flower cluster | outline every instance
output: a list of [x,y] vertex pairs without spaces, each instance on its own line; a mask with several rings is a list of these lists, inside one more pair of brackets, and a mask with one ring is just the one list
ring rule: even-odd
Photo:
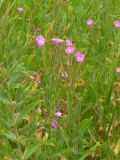
[[[64,43],[65,42],[66,43],[67,47],[65,51],[67,55],[68,54],[71,54],[75,52],[75,48],[73,44],[72,45],[72,41],[68,40],[68,39],[65,41],[62,39],[58,38],[54,38],[50,40],[52,43]],[[36,37],[35,40],[37,44],[37,45],[41,47],[45,45],[45,38],[41,35],[40,35]],[[85,55],[84,54],[80,52],[76,52],[75,57],[76,57],[76,61],[79,62],[83,62],[85,57]],[[67,77],[67,74],[64,75]]]
[[[57,118],[62,118],[63,117],[61,112],[58,111],[59,107],[59,106],[56,107],[57,111],[55,113],[54,111],[54,116]],[[54,128],[58,128],[59,126],[58,122],[56,121],[58,120],[53,120],[51,123],[51,124]]]
[[[72,42],[73,41],[67,40],[69,39],[64,40],[59,38],[53,38],[49,40],[51,41],[49,42],[56,43],[66,43],[67,48],[65,50],[66,54],[71,54],[75,53],[75,47]],[[46,40],[45,39],[42,35],[40,35],[36,37],[35,40],[37,44],[37,45],[41,47],[45,45]],[[85,56],[84,54],[80,52],[76,52],[75,57],[76,57],[76,61],[81,63],[82,62],[84,61]],[[86,22],[87,26],[90,28],[92,28],[94,23],[93,19],[88,19]],[[116,28],[120,28],[120,22],[119,20],[115,20],[114,23],[113,23]],[[21,7],[17,8],[18,12],[22,12],[25,10]]]
[[[50,39],[51,44],[52,43],[59,44],[65,44],[66,46],[65,52],[67,55],[71,54],[75,54],[76,63],[77,62],[81,63],[84,62],[85,56],[86,55],[78,51],[77,52],[75,51],[76,49],[74,44],[72,40],[66,39],[66,40],[59,38],[54,38]],[[52,127],[57,128],[59,128],[58,118],[62,118],[63,116],[61,112],[60,112],[58,108],[60,107],[58,106],[56,106],[56,112],[54,112],[54,116],[57,118],[55,119],[51,122]],[[35,41],[37,45],[37,46],[42,47],[45,45],[46,41],[46,39],[41,35],[39,35],[35,37]],[[89,19],[86,21],[86,25],[90,28],[92,28],[94,24],[94,23],[93,19]],[[120,22],[119,20],[115,20],[113,23],[114,27],[119,28],[120,28]],[[67,78],[68,77],[68,73],[65,71],[60,73],[61,77]],[[25,11],[24,10],[22,7],[18,7],[20,8],[17,8],[17,11],[21,13]],[[120,73],[120,67],[117,67],[116,70],[117,73]],[[37,33],[40,32],[40,28],[37,28],[36,31]]]

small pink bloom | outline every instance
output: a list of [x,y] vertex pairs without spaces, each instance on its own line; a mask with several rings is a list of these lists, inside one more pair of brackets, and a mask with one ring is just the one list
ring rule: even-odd
[[76,56],[76,61],[79,62],[83,62],[85,57],[85,55],[79,52],[77,52],[75,56]]
[[115,22],[114,20],[114,25],[117,29],[118,28],[120,27],[120,21],[116,20]]
[[68,73],[65,71],[63,72],[61,72],[61,77],[66,78],[68,77]]
[[38,46],[42,47],[43,45],[44,47],[45,42],[45,38],[42,36],[40,35],[36,37],[35,40]]
[[56,43],[63,43],[65,41],[63,39],[55,38],[54,38],[50,40],[51,42]]
[[16,9],[19,11],[17,12],[23,12],[25,10],[21,7],[20,7]]
[[70,40],[66,39],[66,44],[69,48],[72,44],[72,42]]
[[51,124],[54,128],[58,128],[59,126],[57,121],[55,120],[54,119],[51,123]]
[[93,20],[92,19],[88,19],[87,21],[87,25],[90,27],[94,26],[93,25]]
[[75,49],[76,48],[70,46],[66,48],[66,51],[65,49],[66,54],[70,54],[74,53]]
[[119,73],[120,73],[120,67],[118,67],[117,69],[116,67],[116,72]]
[[54,112],[54,115],[57,117],[62,117],[62,113],[60,112]]

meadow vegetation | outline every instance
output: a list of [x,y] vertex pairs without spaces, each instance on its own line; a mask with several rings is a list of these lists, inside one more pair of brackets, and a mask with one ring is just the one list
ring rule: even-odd
[[0,0],[0,160],[120,160],[120,67],[120,0]]

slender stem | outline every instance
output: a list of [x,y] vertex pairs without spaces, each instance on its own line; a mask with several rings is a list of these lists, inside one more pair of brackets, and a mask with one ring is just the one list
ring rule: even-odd
[[111,120],[109,125],[108,130],[105,137],[105,139],[106,141],[109,135],[112,124],[114,119],[115,114],[115,110],[114,108]]
[[15,124],[15,129],[17,137],[16,136],[17,140],[16,143],[18,148],[19,156],[20,160],[22,160],[22,151],[21,146],[19,140],[19,135],[18,130],[16,125]]
[[98,144],[97,140],[94,138],[90,130],[88,128],[88,131],[93,140],[96,144]]

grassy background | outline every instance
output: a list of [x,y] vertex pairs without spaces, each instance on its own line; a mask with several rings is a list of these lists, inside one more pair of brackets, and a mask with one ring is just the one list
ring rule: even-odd
[[[115,68],[120,65],[120,32],[119,28],[115,28],[113,25],[114,20],[120,19],[120,0],[41,0],[1,0],[0,3],[0,160],[28,160],[84,160],[120,160],[119,152],[120,122],[120,75],[116,73]],[[71,39],[75,41],[76,50],[86,54],[85,62],[81,64],[76,62],[74,56],[65,54],[65,44],[52,44],[48,41],[55,36],[63,39]],[[55,129],[51,127],[51,122],[54,118],[55,105],[59,105],[64,117],[58,120],[61,128]],[[46,45],[41,48],[36,45],[34,38],[41,33],[46,39]],[[94,25],[91,29],[87,27],[86,22],[90,17],[94,20]],[[61,78],[60,71],[68,71],[69,78]],[[24,12],[20,14],[17,10],[18,7],[24,7]],[[35,31],[39,27],[40,33]],[[33,76],[35,71],[38,76]]]

